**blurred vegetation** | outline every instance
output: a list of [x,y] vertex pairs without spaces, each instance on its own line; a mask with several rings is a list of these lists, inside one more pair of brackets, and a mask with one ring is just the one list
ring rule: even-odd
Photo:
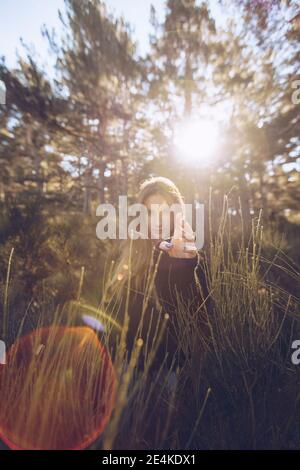
[[[179,374],[178,388],[172,398],[162,399],[167,381],[165,371],[154,380],[142,375],[131,390],[125,390],[126,399],[111,426],[119,427],[107,429],[107,440],[117,448],[147,447],[152,448],[262,448],[299,448],[299,370],[290,361],[291,341],[299,338],[300,192],[300,120],[299,105],[293,102],[293,82],[299,79],[300,53],[300,23],[292,20],[297,13],[297,1],[271,2],[240,0],[220,3],[223,21],[214,18],[209,2],[167,0],[163,22],[158,21],[155,9],[151,10],[152,31],[148,54],[140,57],[129,26],[123,18],[115,18],[99,0],[65,0],[65,12],[60,12],[61,30],[57,32],[42,29],[56,64],[52,75],[43,68],[28,47],[26,59],[20,57],[15,68],[7,68],[4,57],[0,64],[0,78],[6,85],[6,106],[0,106],[0,288],[11,337],[15,336],[26,315],[25,329],[33,329],[43,316],[50,322],[57,308],[78,298],[78,288],[84,302],[99,307],[109,262],[116,243],[96,239],[96,206],[102,202],[115,203],[119,195],[127,194],[133,201],[139,183],[151,175],[163,175],[175,180],[188,203],[196,199],[205,203],[205,251],[208,261],[207,272],[213,301],[209,315],[213,343],[207,346],[206,360],[200,364],[196,356]],[[176,122],[212,111],[220,120],[222,145],[214,159],[204,165],[196,160],[192,166],[178,157],[172,141]],[[191,333],[190,344],[196,343],[201,332],[189,325]],[[119,371],[121,388],[123,372]]]

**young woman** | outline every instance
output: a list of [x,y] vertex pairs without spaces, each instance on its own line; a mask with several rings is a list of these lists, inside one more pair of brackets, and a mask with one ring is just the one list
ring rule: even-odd
[[[145,181],[141,186],[138,196],[138,202],[147,208],[148,220],[148,235],[146,239],[127,240],[123,243],[108,287],[109,305],[120,325],[126,324],[125,314],[126,310],[128,314],[127,348],[131,351],[137,338],[142,338],[144,344],[142,357],[149,353],[153,347],[157,347],[155,363],[158,367],[164,359],[167,365],[176,364],[183,358],[180,343],[188,328],[187,319],[198,317],[194,325],[205,325],[205,302],[208,294],[201,256],[196,247],[194,234],[191,228],[185,220],[184,201],[176,185],[169,179],[162,177],[156,177]],[[167,238],[164,232],[163,210],[175,204],[179,209],[177,213],[170,212],[170,230]],[[155,210],[160,213],[154,215]]]

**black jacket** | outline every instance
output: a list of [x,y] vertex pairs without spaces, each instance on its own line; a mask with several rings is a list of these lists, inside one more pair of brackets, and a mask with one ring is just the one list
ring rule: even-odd
[[[178,349],[179,343],[178,338],[181,333],[182,324],[178,310],[184,315],[185,310],[199,314],[205,310],[201,308],[208,295],[207,285],[203,265],[200,254],[193,258],[183,259],[170,257],[168,253],[155,249],[154,258],[158,261],[155,279],[155,287],[159,302],[158,306],[155,298],[150,297],[142,319],[143,303],[145,299],[144,294],[134,292],[130,293],[128,310],[129,318],[129,325],[127,337],[127,349],[131,352],[137,338],[142,338],[144,343],[139,363],[142,367],[144,356],[154,345],[161,333],[161,337],[155,357],[154,368],[158,368],[165,358],[165,363],[169,368],[174,358],[174,364],[179,364],[183,359],[183,353]],[[118,306],[115,317],[122,326],[124,321],[125,305],[125,297]],[[116,337],[112,335],[110,341],[116,341]]]

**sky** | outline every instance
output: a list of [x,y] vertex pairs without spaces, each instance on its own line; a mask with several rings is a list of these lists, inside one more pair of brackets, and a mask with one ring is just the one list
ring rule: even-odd
[[[7,65],[12,67],[16,62],[16,49],[20,52],[25,51],[20,42],[21,37],[27,45],[33,46],[38,55],[41,57],[42,63],[46,63],[49,59],[47,41],[41,36],[41,28],[44,23],[49,29],[54,28],[59,32],[60,26],[60,22],[57,13],[58,9],[64,11],[64,4],[63,0],[0,0],[0,56],[5,56]],[[127,21],[129,21],[134,30],[134,37],[139,41],[139,51],[142,53],[147,50],[148,36],[151,28],[149,23],[150,11],[150,5],[153,4],[156,9],[159,16],[164,14],[164,0],[108,0],[106,3],[110,10],[115,12],[116,16],[123,15]]]
[[[0,57],[4,55],[8,66],[14,66],[16,62],[16,49],[20,52],[25,51],[20,42],[21,37],[26,44],[33,46],[37,53],[40,55],[42,63],[49,63],[49,56],[47,42],[41,35],[41,28],[44,23],[50,29],[55,28],[59,33],[60,27],[60,22],[58,16],[58,9],[64,11],[64,0],[0,0]],[[134,38],[139,42],[139,52],[142,54],[146,52],[148,47],[148,38],[151,31],[151,26],[149,22],[151,3],[155,8],[159,18],[162,19],[164,15],[165,6],[165,0],[104,0],[110,11],[114,12],[116,16],[123,15],[126,20],[130,23],[134,31]],[[218,0],[209,0],[209,5],[217,24],[223,26],[225,18],[225,10],[218,7]],[[178,0],[178,2],[186,2],[188,5],[189,0]]]

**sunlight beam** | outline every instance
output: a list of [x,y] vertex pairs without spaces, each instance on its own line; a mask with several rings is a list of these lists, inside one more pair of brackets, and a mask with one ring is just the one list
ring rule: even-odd
[[176,127],[175,131],[174,140],[175,147],[180,158],[191,164],[209,164],[215,156],[219,137],[219,131],[217,122],[210,120],[193,120],[182,123]]

